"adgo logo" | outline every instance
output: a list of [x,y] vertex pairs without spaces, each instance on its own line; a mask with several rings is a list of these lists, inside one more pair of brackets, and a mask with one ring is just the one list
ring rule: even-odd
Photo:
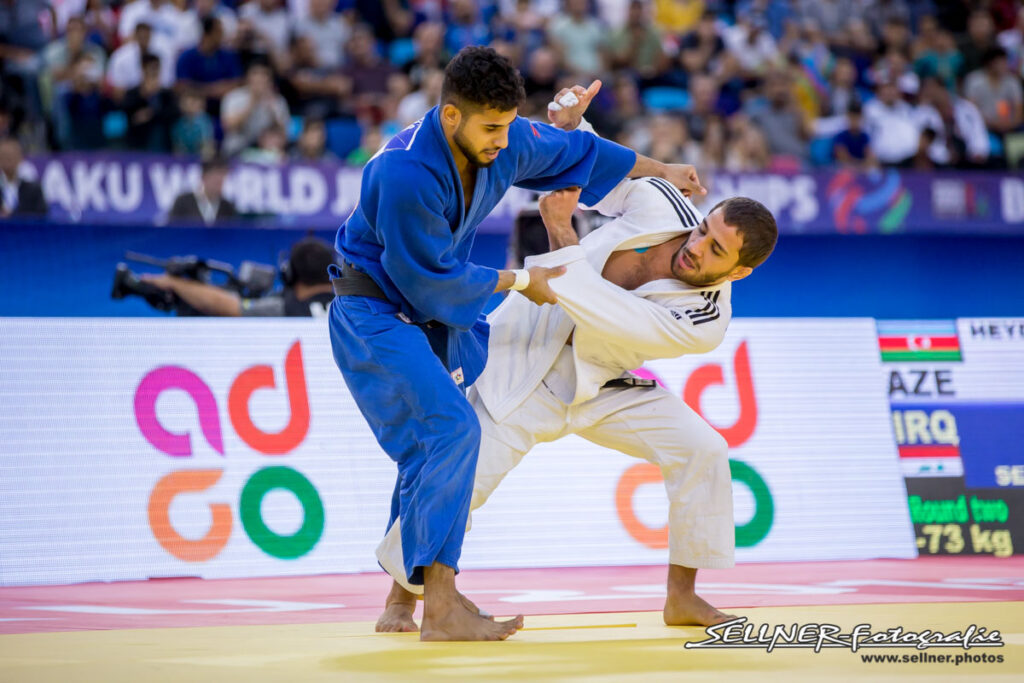
[[[658,549],[668,548],[668,526],[652,528],[643,523],[634,512],[633,500],[636,489],[642,485],[663,482],[661,471],[656,465],[645,463],[632,466],[623,473],[616,490],[616,506],[620,520],[633,538],[647,547]],[[739,460],[729,459],[730,469],[733,480],[747,486],[753,495],[755,506],[754,515],[749,522],[736,528],[736,547],[750,547],[760,542],[769,534],[774,518],[774,503],[766,482],[752,466]],[[733,364],[739,408],[739,416],[732,425],[720,426],[709,422],[726,440],[730,448],[739,447],[750,439],[757,427],[758,413],[747,343],[743,341],[734,353]],[[726,384],[722,367],[714,362],[697,367],[686,380],[683,391],[683,400],[703,418],[708,420],[701,410],[701,396],[710,386]],[[663,382],[647,369],[637,373],[656,379],[664,386]]]
[[[242,488],[239,503],[239,512],[243,528],[254,544],[269,555],[282,559],[298,558],[309,552],[321,538],[325,524],[323,504],[313,484],[298,471],[286,466],[269,466],[256,471]],[[280,432],[265,432],[254,424],[249,408],[250,399],[257,390],[276,389],[272,366],[255,365],[240,372],[231,385],[228,397],[228,414],[231,424],[241,440],[255,451],[266,456],[284,456],[303,442],[309,430],[310,414],[300,341],[295,341],[287,351],[284,367],[290,419]],[[161,366],[147,373],[137,387],[134,399],[134,412],[140,432],[156,449],[174,458],[187,458],[193,456],[192,433],[173,433],[162,425],[156,412],[157,401],[164,391],[183,390],[197,406],[199,430],[211,448],[222,456],[226,456],[221,428],[220,410],[211,388],[193,371],[181,366]],[[183,537],[172,525],[169,512],[172,502],[179,494],[200,492],[212,488],[223,477],[223,468],[177,470],[162,477],[155,485],[149,499],[148,516],[154,537],[167,552],[185,562],[204,562],[216,557],[224,548],[232,534],[233,520],[230,505],[222,502],[209,504],[212,523],[204,537],[194,540]],[[298,531],[288,536],[277,535],[262,519],[261,504],[264,496],[275,488],[289,491],[298,499],[303,510],[303,523]]]

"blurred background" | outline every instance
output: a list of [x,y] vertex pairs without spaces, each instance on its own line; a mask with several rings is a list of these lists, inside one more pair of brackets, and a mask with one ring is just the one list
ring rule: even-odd
[[[516,63],[527,81],[525,115],[544,120],[545,105],[561,87],[601,78],[605,85],[587,115],[599,133],[662,161],[694,163],[711,191],[706,203],[740,193],[766,202],[779,219],[783,239],[775,255],[737,295],[737,311],[748,316],[860,315],[888,317],[1013,314],[1022,284],[1024,188],[1020,167],[1024,151],[1024,9],[1018,0],[280,0],[0,0],[0,134],[4,200],[0,209],[0,314],[161,315],[140,299],[111,300],[112,272],[128,250],[162,258],[193,255],[239,268],[244,260],[277,268],[291,244],[310,232],[328,242],[356,202],[361,166],[386,139],[424,114],[438,100],[445,61],[466,44],[489,44]],[[513,190],[481,229],[474,258],[491,266],[514,263],[538,241],[530,194]],[[75,300],[52,284],[54,272],[75,273]]]

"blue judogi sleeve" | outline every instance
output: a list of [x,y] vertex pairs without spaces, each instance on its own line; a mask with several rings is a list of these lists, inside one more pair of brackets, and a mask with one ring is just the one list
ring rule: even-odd
[[383,246],[380,264],[401,293],[426,320],[434,320],[462,330],[471,328],[482,312],[498,281],[498,270],[459,260],[456,256],[452,227],[446,216],[440,185],[430,169],[417,162],[401,162],[401,172],[389,168],[393,165],[387,157],[378,160],[370,177],[363,181],[370,191],[360,200]]
[[517,157],[517,171],[514,184],[530,190],[545,191],[577,186],[582,187],[581,202],[588,205],[601,199],[627,175],[636,163],[636,153],[625,147],[580,130],[566,132],[546,124],[532,122],[519,116],[510,127],[509,149],[502,153],[513,152]]

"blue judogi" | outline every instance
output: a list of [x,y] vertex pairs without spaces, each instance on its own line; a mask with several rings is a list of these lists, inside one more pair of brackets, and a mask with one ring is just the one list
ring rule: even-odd
[[[354,398],[384,451],[397,463],[399,472],[392,501],[391,525],[399,514],[406,574],[414,584],[422,584],[422,568],[437,561],[457,569],[468,513],[480,437],[478,421],[463,391],[481,374],[486,360],[488,328],[481,313],[497,284],[498,270],[467,262],[477,227],[512,185],[542,191],[582,186],[581,201],[594,205],[630,171],[636,160],[634,152],[585,132],[566,132],[519,117],[510,125],[508,146],[490,167],[479,168],[471,204],[466,208],[461,181],[436,108],[393,138],[364,168],[359,204],[337,233],[336,248],[345,261],[371,277],[390,300],[353,296],[337,297],[331,306],[330,331],[335,359]],[[408,323],[437,323],[430,327]]]

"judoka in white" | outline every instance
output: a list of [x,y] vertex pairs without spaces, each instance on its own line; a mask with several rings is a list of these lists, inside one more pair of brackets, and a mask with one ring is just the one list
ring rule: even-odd
[[[656,178],[625,180],[592,208],[614,219],[579,242],[570,222],[580,194],[578,188],[555,192],[540,201],[552,251],[527,259],[527,266],[567,266],[566,274],[549,282],[559,304],[539,307],[513,293],[490,316],[489,363],[468,394],[483,430],[470,508],[478,509],[532,446],[574,433],[593,442],[651,462],[661,469],[669,499],[669,575],[664,617],[666,624],[714,624],[730,619],[694,593],[697,568],[726,568],[734,565],[734,528],[730,472],[726,441],[678,397],[661,387],[605,386],[609,381],[619,385],[647,360],[707,352],[721,344],[731,316],[731,283],[748,275],[773,250],[778,231],[771,213],[757,201],[738,197],[720,203],[705,217],[675,187]],[[379,631],[414,630],[415,593],[422,589],[406,582],[398,533],[394,527],[377,550],[378,560],[396,581],[377,627]]]

